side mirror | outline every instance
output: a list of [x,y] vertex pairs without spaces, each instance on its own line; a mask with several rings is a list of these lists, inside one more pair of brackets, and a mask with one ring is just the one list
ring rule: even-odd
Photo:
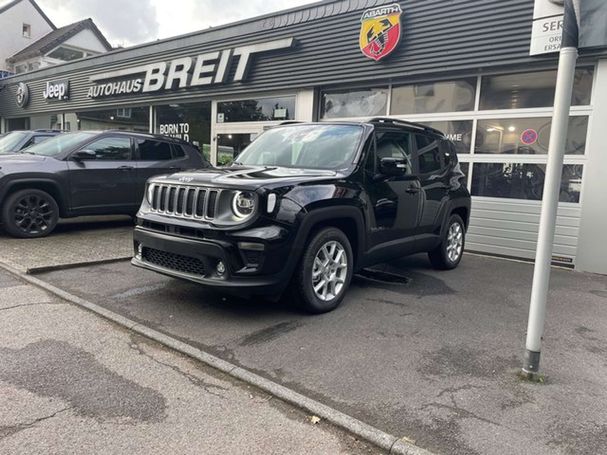
[[86,149],[85,149],[75,152],[72,156],[72,158],[77,161],[95,160],[96,159],[96,155],[95,151]]
[[401,176],[407,174],[408,170],[408,165],[404,159],[389,157],[385,157],[380,160],[380,173],[385,176]]

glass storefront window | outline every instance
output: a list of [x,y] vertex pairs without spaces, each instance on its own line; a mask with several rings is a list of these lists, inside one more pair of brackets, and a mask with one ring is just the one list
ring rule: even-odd
[[326,119],[357,117],[384,116],[387,112],[388,88],[370,88],[368,89],[337,90],[323,91],[321,95],[321,118]]
[[[476,134],[475,153],[482,154],[516,154],[545,155],[548,151],[551,129],[551,118],[523,118],[509,119],[479,120]],[[566,154],[575,155],[583,155],[585,152],[588,123],[588,116],[575,116],[569,118],[569,124],[566,147]]]
[[462,80],[415,84],[393,87],[392,92],[391,115],[419,114],[445,112],[474,111],[474,108],[477,78],[460,79]]
[[217,164],[221,166],[230,164],[234,159],[237,156],[250,144],[255,140],[258,135],[257,133],[246,133],[242,134],[221,134],[217,135],[218,153],[217,160]]
[[447,138],[453,142],[456,147],[457,154],[468,154],[471,150],[471,144],[473,125],[473,120],[459,120],[457,121],[444,121],[422,122],[425,125],[429,126],[438,130],[445,134]]
[[[556,81],[556,70],[549,70],[527,73],[523,73],[482,77],[481,85],[480,110],[511,109],[547,107],[553,106]],[[572,105],[590,105],[594,73],[594,69],[590,67],[576,69],[574,88],[572,98]]]
[[[121,130],[143,132],[149,132],[149,107],[118,107],[113,109],[81,112],[75,113],[75,120],[78,126],[76,129],[70,123],[70,130],[108,130],[112,129]],[[71,117],[71,113],[65,115]]]
[[293,120],[295,113],[295,96],[286,96],[284,97],[278,97],[222,102],[217,102],[218,112],[218,123],[227,122],[271,121]]
[[208,160],[210,158],[211,118],[211,101],[191,104],[173,104],[158,106],[156,108],[156,133],[185,140],[196,146],[204,155]]
[[[478,196],[532,200],[538,201],[542,199],[546,168],[546,164],[500,163],[475,163],[473,167],[472,186],[472,196]],[[583,165],[565,165],[563,169],[560,197],[560,202],[579,203],[582,183]]]

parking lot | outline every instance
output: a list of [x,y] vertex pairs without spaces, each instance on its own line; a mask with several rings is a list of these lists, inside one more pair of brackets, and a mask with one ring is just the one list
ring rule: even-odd
[[[37,273],[40,279],[307,395],[391,434],[415,441],[418,446],[440,453],[599,453],[607,443],[607,360],[607,277],[554,269],[542,367],[546,377],[546,384],[530,384],[517,379],[524,342],[532,269],[529,264],[467,254],[458,270],[436,273],[423,255],[388,263],[381,269],[403,276],[403,283],[384,283],[380,274],[357,276],[343,305],[332,313],[314,317],[305,315],[283,302],[238,299],[213,293],[192,284],[133,268],[127,260]],[[94,238],[111,238],[113,229],[126,230],[122,220],[102,227],[109,233]],[[16,241],[23,248],[36,249],[35,242]],[[72,234],[77,240],[83,231]]]

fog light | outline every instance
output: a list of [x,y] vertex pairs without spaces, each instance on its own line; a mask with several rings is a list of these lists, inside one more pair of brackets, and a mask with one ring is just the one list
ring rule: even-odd
[[137,259],[141,259],[142,258],[143,248],[142,244],[138,244],[137,249],[137,253],[136,255]]
[[226,270],[225,264],[221,261],[220,260],[217,264],[216,268],[216,272],[218,276],[222,276],[225,274]]

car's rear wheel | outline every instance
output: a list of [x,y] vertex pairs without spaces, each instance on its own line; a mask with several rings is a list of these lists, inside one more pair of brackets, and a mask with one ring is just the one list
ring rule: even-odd
[[26,238],[33,238],[46,236],[52,232],[56,226],[59,218],[59,209],[58,205],[53,197],[44,191],[31,189],[24,189],[16,192],[8,196],[2,210],[2,222],[7,233],[15,237]]
[[448,270],[456,268],[459,264],[462,258],[465,245],[465,226],[461,217],[456,214],[451,214],[440,245],[428,254],[431,263],[434,268],[442,270]]
[[316,233],[310,241],[305,251],[298,270],[294,278],[293,288],[294,296],[299,302],[301,307],[308,312],[316,314],[324,313],[333,310],[341,303],[350,284],[353,272],[353,256],[351,246],[347,237],[341,230],[334,228],[327,228]]

